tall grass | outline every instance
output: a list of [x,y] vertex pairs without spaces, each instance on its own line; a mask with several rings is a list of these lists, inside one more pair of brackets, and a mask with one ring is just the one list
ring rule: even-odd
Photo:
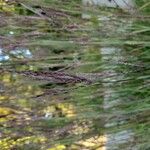
[[[0,22],[0,47],[3,50],[1,56],[9,55],[9,60],[0,62],[1,73],[0,80],[0,101],[1,105],[0,110],[0,135],[1,139],[0,143],[0,147],[5,150],[18,149],[39,149],[43,150],[64,149],[86,149],[90,150],[97,149],[132,149],[145,150],[149,148],[149,99],[150,95],[149,90],[149,58],[150,54],[149,49],[150,45],[149,38],[149,2],[142,0],[137,2],[139,14],[130,14],[119,9],[104,8],[89,6],[85,8],[81,5],[81,1],[57,0],[46,0],[42,1],[38,0],[24,0],[19,3],[15,2],[11,4],[1,4],[1,12],[0,16],[3,22]],[[34,80],[29,76],[23,76],[17,73],[18,71],[43,72],[59,72],[86,78],[91,80],[92,84],[85,84],[81,82],[76,83],[72,82],[63,83]],[[32,54],[32,58],[28,58],[23,55],[12,55],[10,51],[15,51],[15,48],[25,49],[29,49]],[[87,13],[88,17],[83,19],[83,13]]]

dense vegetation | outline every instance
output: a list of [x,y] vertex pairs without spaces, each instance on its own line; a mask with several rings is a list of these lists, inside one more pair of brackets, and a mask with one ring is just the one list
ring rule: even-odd
[[103,150],[107,149],[114,150],[135,150],[146,150],[150,149],[149,145],[150,103],[150,49],[150,40],[149,36],[150,30],[149,14],[150,2],[147,0],[136,0],[136,8],[132,11],[127,12],[117,8],[110,8],[95,6],[82,6],[81,0],[77,0],[73,1],[69,0],[13,0],[9,1],[0,0],[0,105],[0,150],[63,150],[67,149],[72,150]]

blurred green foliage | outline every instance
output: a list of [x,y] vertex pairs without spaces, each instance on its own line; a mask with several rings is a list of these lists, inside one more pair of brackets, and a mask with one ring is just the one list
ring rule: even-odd
[[[11,150],[15,149],[20,150],[61,150],[70,149],[74,150],[85,149],[91,150],[120,149],[133,149],[144,150],[149,148],[149,99],[150,95],[149,90],[149,59],[150,53],[149,48],[150,44],[149,39],[149,21],[147,17],[149,14],[149,2],[145,0],[140,0],[136,1],[139,14],[132,14],[116,9],[95,7],[91,6],[83,7],[80,0],[73,1],[65,0],[46,0],[42,1],[38,0],[24,0],[20,2],[11,2],[7,3],[2,0],[0,2],[0,28],[0,47],[2,50],[0,57],[10,55],[9,61],[0,61],[0,136],[0,148],[3,150]],[[83,83],[56,83],[44,81],[33,80],[32,78],[19,75],[15,71],[25,71],[23,70],[40,71],[44,70],[65,72],[69,74],[85,76],[94,82],[88,86]],[[33,58],[16,57],[15,55],[11,55],[10,51],[14,51],[16,47],[22,49],[27,48],[32,52]]]

